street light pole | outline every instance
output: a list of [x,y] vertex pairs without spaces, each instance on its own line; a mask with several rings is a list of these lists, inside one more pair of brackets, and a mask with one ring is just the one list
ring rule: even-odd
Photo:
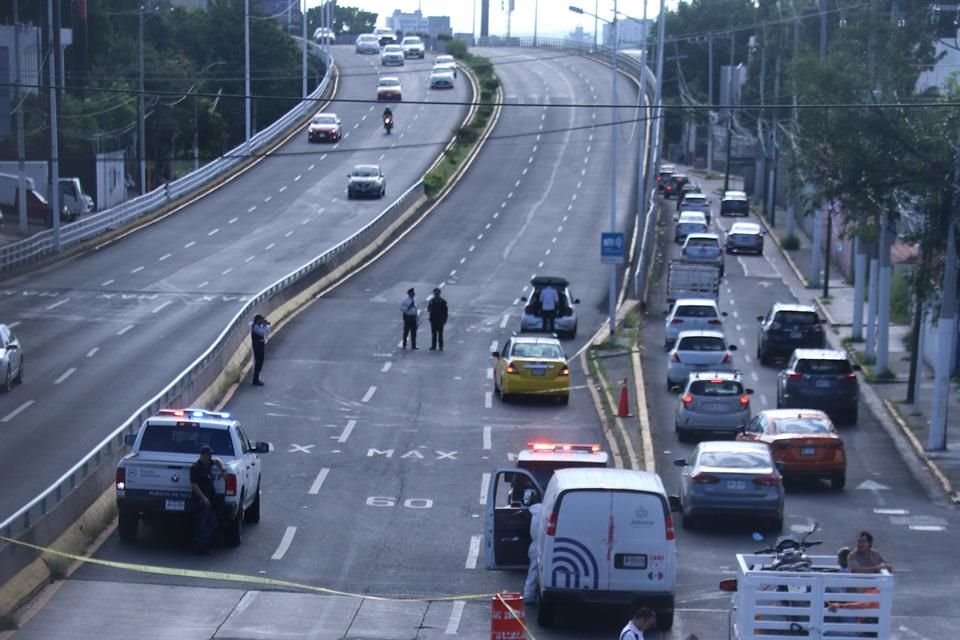
[[245,153],[248,160],[251,155],[251,84],[250,53],[249,0],[244,0],[244,45],[245,87],[244,91],[245,101]]
[[139,47],[139,81],[138,104],[138,134],[139,164],[139,177],[140,195],[146,194],[146,169],[145,128],[144,81],[144,7],[140,5],[138,15]]
[[534,24],[533,41],[533,47],[537,47],[538,25],[538,8],[539,0],[535,0]]
[[[617,145],[618,131],[616,125],[618,114],[617,106],[618,100],[617,88],[618,70],[617,59],[619,43],[619,23],[617,19],[617,0],[614,0],[612,29],[613,43],[611,86],[612,101],[611,106],[611,181],[609,222],[611,234],[616,232],[617,174]],[[609,327],[610,339],[614,337],[616,329],[616,264],[612,263],[609,266]]]
[[729,191],[729,185],[731,169],[731,155],[732,137],[733,119],[734,115],[733,108],[733,92],[734,82],[733,78],[734,66],[735,34],[731,30],[730,37],[730,62],[728,78],[728,109],[727,128],[726,151],[726,162],[724,182],[724,192]]
[[307,66],[308,56],[308,46],[307,9],[306,0],[303,0],[303,10],[301,18],[302,22],[302,83],[302,98],[306,98],[308,94],[308,70]]
[[598,26],[599,18],[598,14],[599,10],[599,0],[595,0],[594,19],[594,39],[593,50],[596,51],[598,46]]

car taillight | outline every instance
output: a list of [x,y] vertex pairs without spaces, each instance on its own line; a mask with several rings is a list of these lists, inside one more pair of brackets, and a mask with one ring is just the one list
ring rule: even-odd
[[665,516],[665,538],[668,542],[675,539],[675,531],[673,522],[672,515],[668,513]]
[[817,324],[812,326],[812,330],[815,332],[821,332],[823,331],[823,327],[821,325]]
[[750,404],[750,399],[748,395],[744,394],[740,396],[740,405],[744,407]]
[[684,407],[689,409],[693,402],[693,396],[687,392],[681,399]]
[[569,368],[565,365],[560,371],[559,375],[562,377],[569,376],[570,372]]
[[507,365],[506,370],[505,370],[507,374],[517,374],[517,370],[515,366],[511,363]]
[[684,322],[683,319],[679,318],[674,318],[671,322],[671,324],[681,324]]
[[708,321],[708,324],[714,325],[718,325],[722,324],[722,320],[715,318]]
[[546,526],[545,533],[546,535],[553,536],[556,534],[557,518],[557,512],[555,511],[551,513]]
[[731,353],[727,352],[724,356],[721,362],[721,364],[728,364],[731,360]]
[[225,479],[225,492],[227,496],[237,496],[237,475],[230,473],[232,474],[226,474]]
[[801,380],[804,376],[804,374],[797,372],[790,372],[788,375],[788,379],[793,380]]
[[117,468],[115,476],[115,484],[117,490],[125,490],[125,468]]
[[720,481],[718,477],[713,475],[703,473],[699,473],[692,476],[691,475],[691,479],[694,483],[699,484],[716,484]]
[[676,363],[680,363],[682,361],[681,360],[678,353],[674,352],[672,356],[672,361]]
[[754,478],[753,482],[758,485],[767,486],[775,486],[780,484],[780,480],[779,476],[773,475],[767,475],[765,476],[759,476]]
[[855,372],[849,372],[843,376],[843,379],[847,381],[854,381],[858,378]]

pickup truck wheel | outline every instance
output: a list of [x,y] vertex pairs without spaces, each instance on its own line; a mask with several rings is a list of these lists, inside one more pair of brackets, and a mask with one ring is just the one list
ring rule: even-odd
[[225,543],[229,546],[234,547],[239,546],[242,541],[242,528],[244,519],[243,496],[240,497],[240,505],[237,514],[231,522],[227,524],[224,534]]
[[23,380],[24,368],[24,360],[25,359],[21,358],[19,366],[18,372],[13,381],[18,384],[22,384]]
[[134,513],[128,513],[120,512],[118,519],[118,530],[121,541],[131,543],[136,541],[138,531],[139,519],[138,515]]
[[260,508],[261,502],[260,481],[258,478],[258,484],[256,490],[256,495],[253,502],[244,514],[244,519],[246,523],[254,524],[260,522]]

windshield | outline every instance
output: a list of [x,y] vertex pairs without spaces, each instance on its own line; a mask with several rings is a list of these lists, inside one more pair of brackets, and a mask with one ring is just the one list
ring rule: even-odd
[[722,209],[725,211],[730,211],[740,213],[745,213],[749,211],[748,201],[740,200],[726,200],[722,202]]
[[404,39],[404,43],[408,45],[412,45],[421,44],[420,38],[416,37],[409,37]]
[[387,45],[384,49],[386,53],[402,53],[402,48],[398,45]]
[[674,316],[685,317],[717,318],[717,309],[711,305],[685,305],[677,308]]
[[712,352],[724,351],[726,347],[724,340],[718,337],[700,336],[689,336],[681,339],[677,347],[677,351],[690,351],[703,352],[707,351]]
[[700,381],[694,381],[690,386],[690,393],[700,396],[740,396],[743,392],[743,388],[741,383],[733,380],[704,380]]
[[360,177],[374,177],[378,176],[378,172],[375,168],[365,167],[361,167],[359,168],[355,168],[353,172],[353,176]]
[[514,346],[512,353],[512,357],[529,358],[554,359],[563,359],[563,355],[562,351],[558,346],[550,344],[529,344],[519,343]]
[[701,466],[705,466],[723,468],[744,468],[755,469],[768,468],[771,466],[768,458],[759,452],[715,452],[714,451],[701,453],[699,462]]
[[323,115],[317,116],[313,119],[313,124],[332,125],[336,125],[336,117],[327,115]]
[[706,247],[715,248],[719,247],[719,243],[717,239],[713,238],[700,238],[692,237],[688,239],[687,246],[690,247]]
[[148,451],[199,455],[200,448],[204,445],[210,446],[214,454],[232,457],[234,453],[233,444],[229,432],[225,429],[215,429],[190,426],[180,426],[152,425],[148,424],[143,434],[139,447],[139,451]]
[[781,434],[827,434],[832,433],[831,426],[822,419],[814,418],[789,418],[777,420],[776,424],[777,432]]
[[850,363],[846,360],[825,359],[819,360],[808,359],[798,361],[796,368],[797,372],[806,374],[819,375],[843,375],[851,372],[851,368]]
[[775,321],[783,324],[794,325],[814,325],[819,323],[819,319],[815,312],[791,311],[778,311],[775,317]]
[[399,80],[390,78],[388,79],[381,79],[378,84],[382,87],[392,87],[399,86],[400,84]]

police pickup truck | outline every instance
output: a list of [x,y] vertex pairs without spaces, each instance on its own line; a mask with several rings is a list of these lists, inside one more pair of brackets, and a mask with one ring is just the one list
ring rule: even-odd
[[526,449],[517,453],[516,468],[497,469],[491,475],[488,487],[485,520],[485,564],[488,569],[507,569],[526,568],[529,563],[527,552],[531,540],[529,532],[531,516],[529,510],[530,504],[523,501],[524,492],[530,488],[540,500],[555,471],[562,468],[579,467],[595,467],[604,468],[609,465],[609,457],[598,444],[530,443]]
[[240,545],[243,522],[256,523],[260,518],[261,465],[259,455],[270,451],[270,443],[250,441],[237,421],[227,413],[193,409],[164,409],[145,421],[136,435],[127,435],[126,442],[133,450],[118,463],[115,482],[120,538],[128,543],[136,540],[140,520],[149,521],[183,519],[193,511],[192,488],[190,477],[191,466],[197,461],[202,446],[209,446],[215,456],[224,463],[223,473],[215,464],[212,470],[215,490],[219,499],[215,501],[218,519],[226,543],[231,546]]

